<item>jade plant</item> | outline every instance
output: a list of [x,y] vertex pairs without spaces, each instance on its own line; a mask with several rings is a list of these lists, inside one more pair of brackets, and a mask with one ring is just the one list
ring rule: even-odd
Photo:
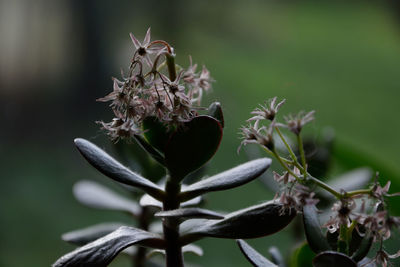
[[[384,247],[384,241],[390,238],[392,230],[400,227],[400,217],[393,216],[389,210],[389,200],[393,197],[400,196],[400,193],[389,194],[390,180],[383,187],[378,180],[378,173],[374,178],[368,169],[357,169],[328,183],[323,182],[323,177],[318,178],[314,177],[314,171],[322,176],[324,172],[309,170],[309,166],[316,157],[308,157],[305,151],[301,133],[304,126],[314,120],[314,111],[301,113],[284,117],[285,122],[279,122],[276,115],[286,100],[277,103],[276,96],[251,112],[252,116],[248,121],[248,125],[241,128],[243,140],[240,146],[254,143],[260,145],[266,153],[276,159],[283,169],[283,173],[273,172],[273,179],[280,185],[274,199],[288,209],[294,209],[301,216],[306,242],[295,251],[290,266],[308,266],[312,265],[317,267],[342,266],[377,266],[374,264],[388,265],[390,260],[400,256],[400,250],[391,255]],[[244,240],[237,240],[239,247],[249,261],[255,266],[286,266],[279,251],[270,251],[272,259],[267,259],[252,248]],[[292,142],[282,131],[286,130],[294,136],[296,142]],[[377,251],[370,251],[375,243]],[[301,263],[304,258],[308,258],[309,262]],[[320,165],[323,161],[317,159]],[[294,143],[297,149],[293,148]]]
[[[329,157],[329,151],[321,158],[309,156],[307,142],[303,141],[302,130],[305,125],[314,120],[314,111],[285,117],[284,123],[278,120],[277,114],[285,101],[278,102],[276,96],[253,111],[247,126],[241,128],[243,139],[238,150],[248,144],[257,144],[282,167],[283,172],[272,172],[269,178],[277,183],[275,196],[272,200],[230,213],[217,212],[200,207],[202,199],[206,193],[226,190],[243,185],[258,178],[270,167],[272,160],[266,157],[258,158],[220,173],[206,176],[204,167],[217,151],[223,135],[224,119],[221,104],[214,101],[207,109],[201,105],[202,95],[210,91],[213,80],[205,66],[199,71],[190,57],[189,66],[185,68],[175,63],[175,51],[168,42],[161,40],[151,41],[149,28],[142,43],[134,35],[130,35],[135,48],[127,73],[122,73],[122,79],[113,78],[113,91],[97,101],[109,102],[114,116],[111,122],[98,122],[120,152],[130,150],[134,144],[140,147],[142,155],[135,152],[135,165],[131,169],[89,141],[81,138],[75,139],[75,145],[84,158],[101,173],[132,193],[132,199],[119,195],[106,187],[92,181],[81,181],[74,185],[74,195],[82,203],[93,208],[123,211],[133,216],[137,222],[134,227],[117,223],[103,223],[64,234],[63,240],[80,246],[56,261],[52,266],[107,266],[119,253],[131,256],[134,266],[162,266],[175,267],[184,266],[184,252],[191,252],[201,255],[203,250],[192,243],[206,237],[234,239],[246,258],[255,266],[286,266],[284,258],[276,248],[270,248],[271,259],[267,259],[246,243],[243,239],[258,238],[279,232],[292,222],[301,224],[306,240],[293,254],[290,266],[372,266],[379,263],[386,267],[390,259],[400,256],[400,251],[392,254],[385,250],[384,241],[390,238],[392,228],[400,228],[400,218],[393,216],[389,210],[389,200],[400,193],[389,194],[390,182],[383,186],[369,169],[359,169],[337,179],[335,183],[326,182],[323,177],[328,166],[324,160]],[[157,253],[165,254],[165,264],[153,261],[150,257]],[[303,265],[297,260],[307,253],[311,255]],[[294,134],[294,142],[289,139],[286,132]],[[374,243],[378,247],[371,253]],[[314,169],[316,163],[323,167]]]
[[[142,248],[135,251],[128,249],[133,246],[149,249],[148,255],[157,252],[164,254],[166,267],[178,267],[184,265],[183,251],[202,252],[191,243],[206,237],[237,239],[255,238],[273,234],[288,225],[296,215],[296,210],[276,201],[270,201],[226,214],[204,209],[197,207],[200,197],[209,192],[226,190],[243,185],[255,179],[270,167],[271,159],[267,158],[256,159],[193,183],[189,176],[209,161],[218,149],[222,137],[224,121],[220,103],[213,103],[206,109],[201,106],[201,96],[211,88],[212,79],[208,70],[204,67],[197,73],[197,65],[191,62],[188,69],[176,64],[174,51],[170,44],[161,40],[151,41],[149,28],[143,42],[139,42],[134,35],[130,34],[135,48],[127,74],[120,80],[114,78],[113,91],[98,101],[109,102],[115,118],[110,122],[99,122],[114,143],[124,141],[135,142],[156,162],[164,168],[164,175],[157,183],[153,177],[144,177],[125,166],[90,141],[80,138],[75,139],[75,145],[84,158],[101,173],[129,190],[139,189],[142,193],[139,203],[118,196],[104,187],[89,181],[80,182],[74,186],[75,196],[83,203],[92,207],[126,211],[140,220],[145,219],[145,224],[139,223],[137,227],[114,224],[102,224],[65,234],[62,239],[81,246],[59,259],[52,266],[106,266],[121,252],[135,255],[134,266],[146,266]],[[162,227],[150,227],[149,222],[158,220],[162,222]]]

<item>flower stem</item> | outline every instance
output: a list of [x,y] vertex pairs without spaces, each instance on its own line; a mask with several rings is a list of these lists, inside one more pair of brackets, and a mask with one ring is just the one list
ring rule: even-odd
[[[163,226],[164,238],[166,242],[166,267],[183,267],[183,257],[181,245],[179,243],[179,221],[175,218],[163,218]],[[163,203],[163,210],[169,210],[178,209],[180,205],[180,202],[178,197],[180,192],[181,188],[180,184],[169,177],[167,180],[165,188],[166,198]]]
[[367,194],[367,195],[371,194],[372,190],[373,189],[358,189],[360,190],[349,191],[351,192],[346,192],[344,195],[344,197],[349,197],[357,195]]
[[293,176],[296,180],[300,182],[300,178],[293,172],[281,158],[277,152],[275,148],[272,150],[272,154],[273,153],[275,157],[279,162],[282,166],[283,167],[286,169],[289,174]]
[[279,128],[279,127],[276,126],[275,129],[278,134],[280,137],[280,138],[286,147],[293,161],[297,161],[297,158],[294,153],[290,146],[284,137]]
[[305,178],[307,174],[307,168],[305,155],[304,150],[302,138],[300,134],[297,134],[297,138],[299,150],[300,155],[301,159],[301,161],[303,168],[303,174]]
[[342,194],[338,192],[327,184],[321,181],[320,180],[309,175],[307,179],[309,181],[329,192],[337,198],[339,199],[343,198],[343,196]]
[[166,57],[166,61],[168,69],[169,77],[169,78],[171,82],[175,81],[176,77],[175,59],[175,57],[174,55],[170,53],[166,53],[165,55]]

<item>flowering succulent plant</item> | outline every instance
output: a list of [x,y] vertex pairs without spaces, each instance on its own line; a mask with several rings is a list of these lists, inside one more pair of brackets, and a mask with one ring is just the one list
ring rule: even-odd
[[[198,206],[203,195],[209,192],[225,190],[240,186],[253,180],[263,173],[271,165],[271,160],[267,158],[256,159],[226,171],[189,184],[184,179],[204,165],[215,154],[221,141],[224,123],[222,110],[219,103],[212,103],[207,109],[200,106],[203,93],[209,91],[212,81],[209,71],[204,67],[197,73],[197,65],[191,61],[187,70],[175,63],[174,49],[165,40],[150,41],[150,28],[141,44],[132,33],[131,37],[135,48],[127,76],[123,76],[122,80],[114,79],[113,92],[98,100],[109,102],[115,117],[110,123],[99,122],[114,143],[125,141],[136,141],[146,153],[147,157],[164,167],[165,173],[156,185],[154,177],[145,178],[126,167],[91,142],[81,138],[75,139],[75,145],[86,160],[100,172],[130,190],[136,188],[143,192],[138,201],[127,199],[94,182],[84,181],[78,182],[74,188],[74,194],[79,201],[91,207],[124,211],[134,215],[139,221],[138,228],[111,223],[97,225],[63,235],[63,239],[81,246],[57,260],[53,266],[106,266],[122,251],[133,256],[135,266],[146,266],[146,251],[143,247],[150,249],[148,256],[160,251],[165,257],[166,266],[184,266],[183,252],[194,252],[201,255],[201,249],[191,244],[197,240],[208,237],[236,239],[241,238],[254,238],[274,233],[285,227],[296,216],[296,211],[274,201],[267,202],[231,213],[223,214],[193,206]],[[161,227],[155,227],[157,220],[161,222]],[[139,247],[136,251],[129,248],[135,245]]]
[[[113,91],[97,101],[109,102],[114,115],[112,122],[98,122],[121,153],[131,149],[135,142],[141,150],[134,153],[135,169],[140,170],[142,174],[125,166],[91,142],[80,138],[75,139],[75,145],[89,164],[133,194],[131,200],[93,181],[81,181],[74,185],[74,196],[82,203],[93,208],[122,211],[131,215],[138,221],[135,227],[117,223],[103,223],[64,234],[63,239],[80,247],[56,260],[53,266],[107,266],[119,253],[130,255],[134,266],[165,266],[150,257],[157,253],[165,254],[165,265],[169,267],[184,266],[184,252],[190,252],[202,255],[201,248],[191,243],[206,237],[236,239],[241,250],[249,261],[255,266],[285,266],[282,257],[277,249],[271,249],[272,261],[264,257],[241,239],[257,238],[273,234],[281,230],[301,215],[307,243],[299,249],[309,248],[316,254],[312,261],[313,266],[355,266],[365,261],[373,242],[381,245],[374,258],[368,259],[367,263],[382,263],[385,267],[389,259],[399,256],[400,252],[391,255],[383,249],[383,241],[389,238],[392,228],[400,226],[400,219],[391,215],[388,210],[387,199],[397,195],[388,193],[390,182],[382,187],[376,179],[366,190],[353,187],[367,184],[372,174],[367,170],[356,170],[352,175],[360,176],[351,183],[344,183],[342,177],[338,186],[330,185],[316,178],[309,167],[314,160],[307,155],[301,134],[303,127],[314,119],[314,111],[285,117],[285,123],[278,122],[277,114],[286,100],[278,102],[276,96],[251,112],[252,116],[248,121],[249,125],[241,128],[243,139],[238,150],[248,144],[258,144],[283,167],[283,173],[273,172],[272,178],[280,185],[273,200],[226,214],[200,208],[203,196],[209,192],[226,190],[246,184],[263,174],[271,166],[271,158],[258,158],[223,172],[198,180],[201,168],[213,157],[219,146],[223,134],[224,120],[221,106],[217,101],[206,108],[200,106],[203,93],[211,89],[212,78],[204,65],[199,72],[190,57],[188,68],[175,64],[174,48],[164,40],[151,41],[149,28],[143,42],[138,41],[134,34],[130,35],[135,48],[127,74],[122,73],[122,79],[113,78]],[[323,202],[333,204],[330,217],[321,225],[317,206]],[[295,135],[298,149],[293,148],[281,130],[287,129]],[[283,145],[286,154],[282,154],[277,137]],[[156,165],[163,174],[155,174]]]
[[[376,266],[375,263],[387,266],[389,260],[400,256],[400,250],[392,256],[384,250],[383,242],[390,237],[392,229],[400,227],[400,217],[391,216],[388,207],[387,200],[392,197],[400,196],[400,193],[389,194],[390,181],[382,188],[377,178],[371,182],[369,187],[361,189],[356,187],[367,185],[372,177],[371,172],[364,169],[357,170],[346,176],[337,180],[335,185],[330,185],[316,178],[308,170],[307,156],[305,152],[301,132],[304,126],[314,119],[314,111],[301,113],[284,117],[286,123],[277,122],[276,114],[285,101],[284,100],[276,104],[277,98],[275,97],[266,102],[266,105],[251,112],[253,116],[248,120],[249,125],[241,128],[243,140],[240,146],[253,143],[258,144],[270,155],[278,161],[284,170],[281,175],[273,171],[273,177],[280,186],[274,198],[287,209],[295,209],[298,214],[302,214],[303,226],[307,242],[300,250],[306,246],[316,254],[312,261],[314,267],[336,266],[340,264],[344,266]],[[265,258],[257,252],[242,240],[238,240],[238,245],[248,260],[256,266],[281,266],[282,262],[273,256],[274,263]],[[321,200],[332,203],[331,212],[326,208],[325,213],[329,218],[321,226],[317,205]],[[287,129],[294,134],[297,141],[297,155],[281,129]],[[372,259],[366,258],[374,243],[378,243],[378,250]],[[285,152],[284,156],[276,147],[277,139],[283,144]],[[296,259],[291,264],[295,266],[300,266]],[[309,266],[310,262],[304,266]]]

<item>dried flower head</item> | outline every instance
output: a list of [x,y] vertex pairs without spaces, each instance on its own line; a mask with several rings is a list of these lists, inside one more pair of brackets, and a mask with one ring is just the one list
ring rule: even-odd
[[293,132],[294,134],[299,135],[304,125],[314,120],[314,115],[315,111],[311,111],[307,113],[306,114],[303,110],[296,115],[295,116],[291,115],[287,116],[289,117],[285,117],[286,122],[289,129],[289,130]]
[[392,255],[388,254],[387,252],[382,249],[380,249],[377,253],[375,257],[370,263],[376,262],[378,264],[383,267],[391,266],[391,264],[389,262],[390,259],[394,259],[400,257],[400,250],[396,253]]
[[[208,70],[204,66],[201,72],[196,72],[197,65],[193,63],[190,57],[190,65],[187,70],[167,63],[167,58],[174,58],[173,49],[167,42],[161,40],[151,41],[150,27],[142,43],[133,34],[129,34],[136,49],[134,53],[127,76],[123,74],[121,80],[114,78],[113,91],[104,97],[98,99],[98,101],[105,102],[111,101],[110,105],[116,117],[110,123],[99,122],[103,129],[107,131],[112,140],[117,141],[121,138],[128,138],[141,133],[139,130],[144,119],[148,117],[155,117],[168,127],[173,126],[178,126],[196,116],[200,105],[203,92],[210,91],[212,79]],[[180,68],[180,72],[176,75],[176,68]]]
[[285,103],[285,99],[284,99],[276,105],[277,97],[272,98],[266,101],[264,106],[260,104],[260,108],[257,108],[250,113],[256,116],[251,117],[248,121],[256,120],[260,120],[264,119],[272,121],[274,120],[277,113],[281,106]]
[[338,230],[342,224],[348,227],[349,227],[351,223],[350,215],[352,215],[353,211],[356,207],[356,205],[355,201],[351,198],[345,198],[333,204],[332,210],[335,214],[325,223],[324,227],[327,227],[328,231],[332,233]]
[[259,120],[257,120],[253,125],[249,124],[249,126],[243,126],[243,127],[239,129],[241,130],[240,134],[242,135],[242,139],[243,139],[237,151],[239,153],[242,146],[245,145],[254,143],[255,144],[259,144],[271,150],[273,149],[274,145],[273,137],[272,135],[274,124],[275,123],[271,123],[268,128],[264,126],[260,127],[259,126]]

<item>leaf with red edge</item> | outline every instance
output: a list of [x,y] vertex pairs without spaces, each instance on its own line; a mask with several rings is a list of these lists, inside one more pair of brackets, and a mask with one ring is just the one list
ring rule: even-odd
[[218,148],[222,138],[222,128],[220,123],[215,119],[209,116],[197,116],[188,122],[183,124],[171,137],[166,146],[165,153],[165,158],[166,166],[174,179],[181,180],[188,174],[203,166],[214,155]]

